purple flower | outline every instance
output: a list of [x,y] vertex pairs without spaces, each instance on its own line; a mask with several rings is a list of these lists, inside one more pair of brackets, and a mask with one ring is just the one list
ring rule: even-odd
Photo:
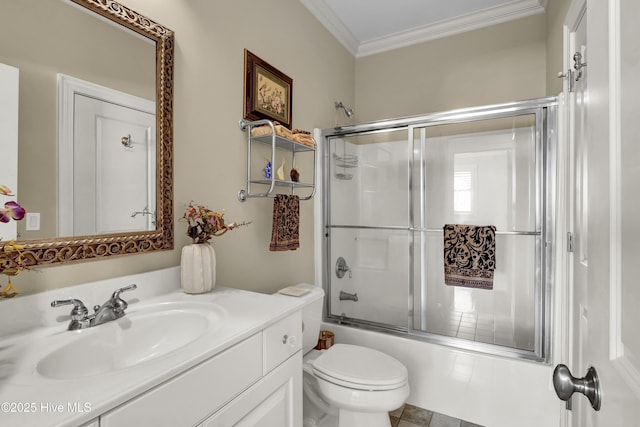
[[0,209],[0,222],[7,223],[11,220],[9,219],[19,220],[23,219],[26,213],[25,209],[21,207],[18,203],[13,201],[9,201],[4,204],[4,209]]

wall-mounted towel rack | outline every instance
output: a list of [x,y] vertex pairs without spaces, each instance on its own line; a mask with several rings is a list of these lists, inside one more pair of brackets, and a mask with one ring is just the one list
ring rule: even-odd
[[[316,147],[298,142],[284,137],[277,134],[275,124],[270,120],[248,121],[243,119],[238,122],[241,130],[247,132],[247,189],[238,191],[238,199],[243,203],[247,198],[258,197],[275,197],[275,187],[287,187],[293,195],[295,189],[308,189],[310,194],[300,195],[300,200],[309,200],[315,195],[316,181]],[[312,171],[312,182],[301,182],[285,179],[278,179],[275,172],[280,163],[276,163],[276,153],[283,155],[285,160],[290,160],[290,167],[288,164],[284,176],[289,177],[291,168],[296,168],[296,156],[301,153],[309,154],[309,159],[314,162],[308,165]],[[269,173],[257,178],[256,170],[260,170],[260,165],[252,154],[255,145],[269,147],[268,154],[264,158],[269,161],[272,169]],[[252,129],[259,126],[268,126],[271,130],[259,135],[253,135]],[[259,185],[267,190],[262,192],[252,192],[251,185]],[[309,176],[308,172],[303,171],[302,176]],[[258,161],[263,158],[259,156]]]

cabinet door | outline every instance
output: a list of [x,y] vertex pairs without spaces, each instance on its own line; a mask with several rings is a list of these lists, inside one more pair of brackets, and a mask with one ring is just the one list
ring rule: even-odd
[[300,427],[302,423],[302,354],[300,350],[285,362],[278,367],[203,423],[200,427]]
[[262,377],[262,334],[258,333],[233,347],[153,389],[107,413],[100,418],[100,427],[144,426],[153,427],[193,426],[224,405]]

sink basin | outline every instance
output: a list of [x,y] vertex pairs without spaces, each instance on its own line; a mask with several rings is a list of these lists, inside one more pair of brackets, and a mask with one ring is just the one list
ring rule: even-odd
[[104,374],[136,366],[180,350],[200,337],[216,328],[225,311],[217,307],[175,303],[165,303],[151,309],[128,314],[117,320],[80,331],[71,331],[64,335],[65,342],[41,358],[36,367],[37,372],[44,377],[55,379],[72,379]]

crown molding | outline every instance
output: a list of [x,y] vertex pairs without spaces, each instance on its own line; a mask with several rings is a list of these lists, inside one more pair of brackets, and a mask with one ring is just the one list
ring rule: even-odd
[[360,57],[367,56],[428,41],[449,36],[506,22],[537,14],[544,13],[545,9],[538,0],[529,0],[527,1],[515,2],[481,11],[476,13],[441,21],[431,24],[361,43],[355,56]]
[[324,0],[299,0],[312,14],[353,56],[357,55],[360,43],[357,39],[327,4]]
[[356,38],[331,9],[324,0],[299,0],[314,16],[349,52],[357,58],[371,55],[453,35],[537,14],[544,13],[548,0],[532,0],[516,1],[503,5],[483,10],[479,12],[434,23],[360,43]]

